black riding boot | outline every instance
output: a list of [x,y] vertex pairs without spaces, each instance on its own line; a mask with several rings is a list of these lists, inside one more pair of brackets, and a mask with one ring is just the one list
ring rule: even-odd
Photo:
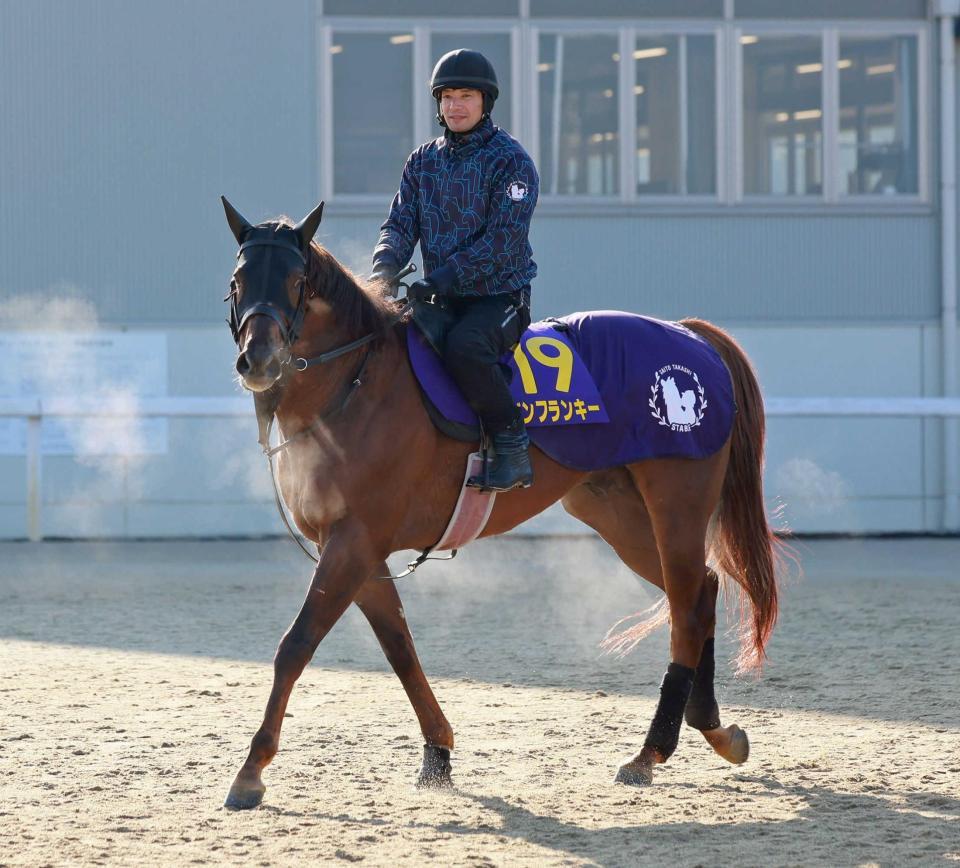
[[488,459],[484,472],[469,479],[468,486],[500,492],[505,492],[517,487],[527,488],[533,484],[533,474],[529,456],[529,439],[522,420],[517,418],[507,427],[492,436],[494,456]]

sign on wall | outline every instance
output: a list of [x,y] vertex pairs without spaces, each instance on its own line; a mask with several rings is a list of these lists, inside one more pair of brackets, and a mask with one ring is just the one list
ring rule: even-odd
[[[112,410],[135,407],[139,398],[166,397],[168,376],[167,335],[158,331],[95,331],[82,332],[0,331],[0,399],[82,399]],[[161,454],[167,452],[168,424],[166,419],[114,415],[59,419],[44,417],[41,436],[42,452],[49,455],[134,455]],[[26,450],[26,420],[0,417],[0,455],[23,455]]]

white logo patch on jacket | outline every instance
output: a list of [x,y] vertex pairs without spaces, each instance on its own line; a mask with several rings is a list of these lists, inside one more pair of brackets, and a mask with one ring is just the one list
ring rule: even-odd
[[511,200],[516,203],[521,202],[526,199],[528,192],[527,185],[521,181],[517,180],[508,185],[508,195]]

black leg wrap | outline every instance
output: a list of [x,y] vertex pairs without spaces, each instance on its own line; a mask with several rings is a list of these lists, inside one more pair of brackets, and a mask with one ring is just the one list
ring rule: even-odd
[[660,687],[660,697],[656,711],[645,741],[644,747],[656,749],[664,761],[670,757],[677,746],[684,710],[691,692],[696,670],[671,661]]
[[710,637],[705,642],[695,676],[692,690],[685,709],[685,720],[690,727],[700,730],[714,729],[720,726],[719,707],[714,694],[714,676],[715,672],[714,653],[714,638]]

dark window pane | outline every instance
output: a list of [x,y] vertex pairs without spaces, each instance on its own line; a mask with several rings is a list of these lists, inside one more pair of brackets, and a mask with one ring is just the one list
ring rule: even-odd
[[646,35],[638,38],[633,55],[635,70],[634,96],[637,122],[636,165],[637,191],[641,194],[675,194],[680,192],[683,156],[681,152],[680,38],[675,36],[660,36]]
[[854,194],[918,193],[917,94],[916,37],[868,38],[844,38],[840,40],[839,77],[840,81],[839,186],[841,193]]
[[743,99],[744,191],[749,194],[814,195],[822,192],[822,105],[821,92],[822,70],[821,41],[814,37],[774,37],[746,35],[740,38],[743,45]]
[[715,39],[711,36],[687,36],[686,40],[687,70],[688,153],[686,170],[688,194],[712,194],[716,192],[716,74]]
[[500,94],[492,114],[495,123],[511,133],[511,114],[513,102],[513,82],[511,66],[510,37],[506,34],[433,33],[431,43],[431,60],[434,64],[446,52],[460,48],[467,48],[481,52],[491,61],[497,74]]
[[[710,194],[715,192],[716,177],[715,164],[716,122],[715,91],[716,85],[714,36],[658,36],[646,34],[638,38],[633,55],[635,67],[634,97],[636,105],[637,134],[635,159],[637,190],[640,195]],[[684,118],[684,82],[686,87],[686,118]]]
[[537,72],[540,109],[540,156],[541,192],[546,194],[614,195],[619,191],[618,65],[620,59],[615,36],[589,36],[546,34],[540,36]]
[[333,37],[333,90],[334,190],[338,193],[390,193],[396,190],[404,162],[413,148],[412,109],[412,33],[399,32],[395,34],[361,34],[335,33]]

